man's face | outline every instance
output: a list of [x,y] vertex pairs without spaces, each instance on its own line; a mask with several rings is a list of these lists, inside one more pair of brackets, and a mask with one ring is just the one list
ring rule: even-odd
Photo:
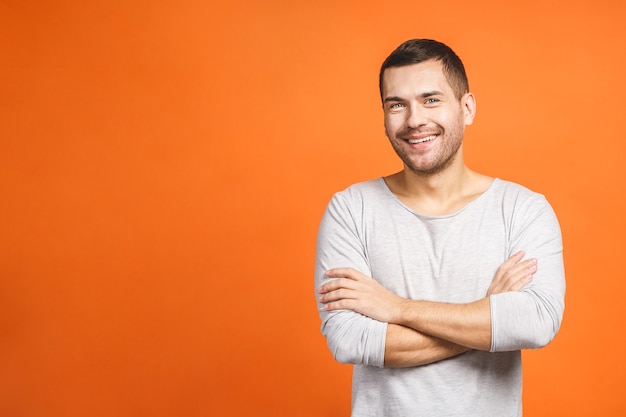
[[430,60],[417,64],[386,69],[383,75],[383,106],[385,117],[385,132],[398,156],[403,160],[405,167],[420,175],[430,175],[438,173],[455,163],[462,163],[461,148],[465,126],[472,123],[475,110],[474,96],[467,92],[459,102],[446,78],[440,62]]

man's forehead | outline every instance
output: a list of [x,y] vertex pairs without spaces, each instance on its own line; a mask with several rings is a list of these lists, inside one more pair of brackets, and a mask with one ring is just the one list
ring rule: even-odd
[[385,96],[398,90],[427,90],[429,91],[440,90],[445,93],[449,93],[452,89],[445,75],[441,62],[433,60],[423,62],[404,66],[386,68],[383,74],[383,95]]

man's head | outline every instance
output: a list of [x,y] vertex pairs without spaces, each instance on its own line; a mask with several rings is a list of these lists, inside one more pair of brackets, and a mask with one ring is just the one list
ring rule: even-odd
[[412,40],[405,43],[395,50],[383,64],[380,75],[381,98],[383,103],[385,132],[393,148],[404,163],[405,168],[417,174],[428,176],[439,173],[453,166],[463,166],[462,145],[465,127],[473,123],[476,108],[474,96],[468,91],[467,79],[462,63],[450,48],[438,42],[427,40]]
[[424,62],[430,60],[440,61],[447,80],[454,92],[457,99],[460,100],[469,90],[468,79],[462,62],[452,49],[440,42],[427,39],[414,39],[405,42],[395,49],[386,59],[382,64],[379,76],[379,85],[381,100],[383,93],[383,77],[384,73],[387,68],[407,66]]

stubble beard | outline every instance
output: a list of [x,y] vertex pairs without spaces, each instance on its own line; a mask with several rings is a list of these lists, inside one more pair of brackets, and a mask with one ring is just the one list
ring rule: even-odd
[[389,141],[396,153],[403,162],[405,167],[418,176],[429,177],[440,173],[452,165],[456,158],[462,144],[463,134],[462,121],[458,121],[461,123],[455,125],[450,131],[446,131],[440,126],[436,127],[442,132],[437,139],[440,143],[438,152],[425,164],[417,164],[398,142],[405,142],[399,138],[409,136],[412,130],[400,132],[396,137],[399,139]]

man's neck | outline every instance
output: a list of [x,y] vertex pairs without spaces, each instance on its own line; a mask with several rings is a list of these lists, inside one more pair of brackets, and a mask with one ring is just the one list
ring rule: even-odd
[[407,168],[395,174],[385,177],[385,181],[392,192],[405,204],[412,209],[422,214],[436,216],[452,214],[458,211],[485,192],[491,184],[493,179],[472,171],[462,163],[459,167],[451,167],[441,172],[427,175],[416,173]]

